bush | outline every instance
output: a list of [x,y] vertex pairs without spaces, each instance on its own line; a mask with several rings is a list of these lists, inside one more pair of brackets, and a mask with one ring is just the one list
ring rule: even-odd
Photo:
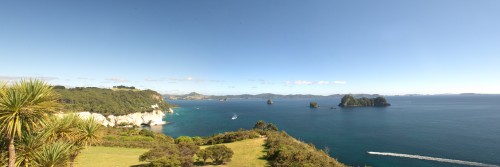
[[259,120],[254,126],[254,130],[256,131],[262,135],[266,135],[268,131],[278,131],[278,127],[275,125],[271,123],[266,123],[265,121],[261,120]]
[[141,161],[145,161],[150,162],[149,166],[178,166],[189,167],[193,165],[193,157],[198,150],[199,150],[199,146],[194,145],[193,143],[188,143],[182,142],[178,144],[167,144],[163,146],[156,147],[145,153],[140,156],[139,159]]
[[214,145],[216,146],[211,146],[206,148],[206,150],[210,153],[210,157],[213,161],[214,164],[223,164],[227,162],[230,162],[232,157],[234,153],[231,149],[224,145]]
[[179,136],[176,140],[175,138],[175,142],[176,144],[183,143],[193,143],[193,140],[188,136]]
[[151,148],[171,143],[174,143],[174,139],[161,133],[152,132],[152,131],[144,129],[140,130],[129,128],[105,128],[107,135],[103,139],[102,146],[113,147],[141,148]]
[[231,132],[226,132],[222,134],[218,134],[211,137],[205,139],[204,142],[205,145],[209,145],[225,143],[229,143],[237,141],[240,141],[245,139],[249,139],[256,138],[260,136],[256,131],[250,130],[239,130],[241,131]]
[[139,159],[141,161],[145,161],[150,162],[150,166],[181,166],[181,162],[179,158],[179,153],[180,155],[178,148],[173,144],[167,144],[167,145],[156,147],[145,153],[140,156]]
[[206,160],[211,157],[212,157],[212,153],[211,151],[206,149],[201,149],[203,150],[199,150],[196,154],[196,155],[198,159],[198,161],[201,161],[202,159],[203,162],[204,167],[206,164]]
[[266,141],[267,153],[266,157],[269,161],[271,166],[275,167],[278,166],[320,166],[324,167],[331,166],[345,166],[329,156],[329,155],[322,150],[317,150],[312,144],[308,144],[298,141],[284,132],[270,132]]

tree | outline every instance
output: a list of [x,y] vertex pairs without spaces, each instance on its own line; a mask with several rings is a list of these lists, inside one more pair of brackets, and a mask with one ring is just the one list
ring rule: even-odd
[[64,166],[67,161],[69,157],[68,157],[71,145],[71,144],[61,141],[57,141],[59,142],[52,143],[44,146],[40,152],[36,155],[36,160],[37,166],[45,167]]
[[211,151],[206,149],[201,149],[203,150],[199,150],[196,154],[197,158],[198,156],[198,161],[203,160],[203,165],[206,165],[206,160],[211,157],[212,157],[212,153]]
[[192,166],[193,162],[193,157],[198,150],[199,150],[199,146],[198,146],[193,143],[190,143],[182,142],[176,145],[179,151],[179,159],[181,163],[182,166],[185,167]]
[[267,130],[274,131],[278,131],[278,130],[277,126],[272,123],[268,123],[265,129]]
[[231,149],[224,145],[214,145],[216,146],[211,146],[206,148],[206,150],[208,150],[212,153],[211,156],[212,161],[213,159],[214,164],[223,164],[223,163],[231,161],[232,156],[234,153]]
[[151,167],[152,166],[181,166],[181,162],[179,159],[179,154],[180,154],[179,150],[175,144],[167,144],[167,145],[156,147],[145,153],[140,156],[139,159],[141,161],[145,161],[150,162]]
[[264,130],[264,129],[266,126],[266,122],[262,121],[264,120],[260,120],[254,125],[254,129]]
[[47,137],[47,141],[64,141],[71,144],[69,151],[69,156],[70,166],[73,166],[76,158],[84,148],[101,142],[102,136],[102,127],[94,118],[83,119],[74,114],[69,114],[60,118],[54,117],[49,121],[43,131]]
[[23,132],[30,132],[34,129],[43,125],[47,118],[47,114],[53,112],[57,106],[58,95],[53,90],[46,82],[39,80],[21,80],[23,81],[13,83],[12,85],[8,86],[4,84],[0,84],[0,130],[4,136],[9,142],[8,150],[9,154],[9,158],[8,167],[15,167],[15,139],[21,139]]
[[199,137],[200,136],[196,136],[191,138],[192,139],[194,144],[199,145],[199,146],[205,144],[202,142],[204,142],[203,138]]
[[187,143],[193,143],[193,139],[192,141],[191,137],[187,136],[179,136],[179,137],[175,139],[175,142],[176,144],[184,142]]

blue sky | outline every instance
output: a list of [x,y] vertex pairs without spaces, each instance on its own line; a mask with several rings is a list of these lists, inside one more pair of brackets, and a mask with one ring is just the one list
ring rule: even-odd
[[105,1],[90,0],[86,1],[4,1],[0,7],[0,80],[10,81],[28,77],[46,79],[49,83],[70,86],[86,86],[109,87],[116,85],[135,86],[142,89],[152,89],[163,93],[180,94],[194,91],[206,94],[238,94],[247,93],[312,94],[361,93],[400,94],[417,93],[428,94],[474,92],[479,93],[500,93],[500,0],[379,0],[325,0],[309,1],[275,0],[237,1],[233,0],[189,1],[143,1],[127,0]]

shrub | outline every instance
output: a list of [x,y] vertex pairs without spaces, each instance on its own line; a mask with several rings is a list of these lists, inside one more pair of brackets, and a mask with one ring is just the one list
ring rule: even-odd
[[270,132],[266,141],[267,153],[266,157],[269,161],[271,166],[275,167],[278,166],[325,166],[323,167],[332,166],[345,166],[329,156],[328,154],[321,150],[317,150],[312,144],[308,144],[298,141],[284,132]]
[[205,139],[204,142],[205,145],[211,145],[216,144],[227,143],[244,140],[245,139],[249,139],[256,138],[260,136],[256,131],[250,130],[239,130],[241,131],[231,132],[226,132],[222,134],[218,134],[211,137]]
[[187,143],[193,143],[193,139],[192,141],[191,137],[187,136],[179,136],[179,137],[175,139],[175,143],[177,144],[180,143],[184,143],[182,142]]
[[234,153],[231,149],[224,145],[214,145],[216,146],[212,146],[205,148],[211,153],[210,157],[213,161],[214,164],[223,164],[227,162],[230,162],[232,157]]

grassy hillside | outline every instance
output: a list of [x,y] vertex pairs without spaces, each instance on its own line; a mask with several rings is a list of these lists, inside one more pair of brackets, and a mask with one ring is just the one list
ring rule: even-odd
[[148,151],[148,149],[129,148],[111,147],[90,147],[85,149],[78,158],[76,166],[81,167],[125,167],[143,164],[146,162],[139,162],[138,157],[143,153]]
[[166,110],[169,106],[169,104],[165,102],[160,94],[151,90],[139,90],[135,89],[132,91],[127,91],[107,89],[97,88],[92,87],[84,88],[80,87],[68,89],[58,86],[60,87],[54,87],[56,92],[61,95],[60,101],[63,105],[65,111],[87,111],[99,113],[106,115],[122,115],[137,112],[147,112],[152,111],[151,105],[158,104],[162,110]]
[[[231,162],[229,162],[225,165],[219,165],[217,166],[240,167],[245,167],[245,166],[249,167],[266,166],[267,162],[264,158],[266,154],[264,145],[265,141],[265,138],[256,138],[254,139],[246,139],[246,140],[223,144],[230,148],[234,151],[234,154]],[[210,146],[202,146],[201,149],[203,149]]]
[[[139,162],[138,158],[143,153],[148,151],[148,149],[129,148],[113,147],[89,147],[83,151],[78,160],[78,167],[93,167],[97,166],[102,167],[124,167],[138,165],[142,164],[146,164],[146,162]],[[223,144],[225,145],[233,150],[234,154],[231,162],[225,165],[220,165],[218,166],[239,167],[245,167],[266,166],[267,161],[263,158],[265,154],[264,148],[264,138],[257,138],[255,139],[249,139],[241,141],[230,143]],[[203,146],[200,148],[205,148],[209,146]]]

